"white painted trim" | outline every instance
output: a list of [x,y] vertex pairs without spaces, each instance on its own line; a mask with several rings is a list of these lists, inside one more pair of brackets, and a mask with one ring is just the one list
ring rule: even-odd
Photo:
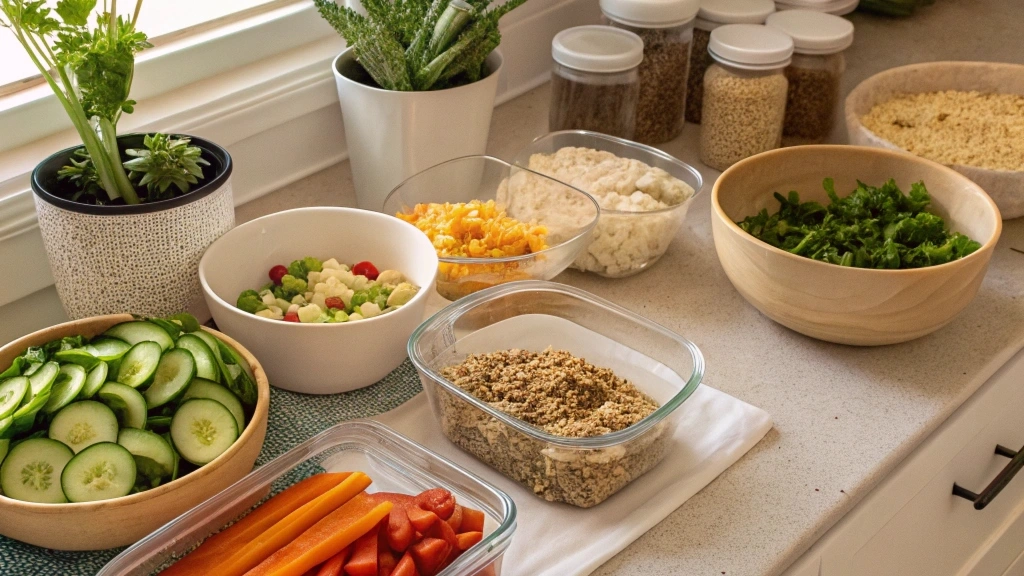
[[[140,100],[136,113],[122,120],[121,132],[161,130],[195,134],[224,145],[233,156],[235,202],[238,206],[348,158],[330,63],[345,44],[333,34],[280,54]],[[77,135],[71,130],[64,130],[0,154],[0,266],[20,273],[0,276],[0,306],[53,284],[36,223],[34,205],[27,181],[37,161],[56,150],[77,143]],[[496,103],[502,104],[548,81],[550,70],[550,42],[555,33],[567,27],[598,22],[600,15],[596,0],[532,0],[523,7],[524,13],[512,12],[503,23],[502,51],[507,60]]]

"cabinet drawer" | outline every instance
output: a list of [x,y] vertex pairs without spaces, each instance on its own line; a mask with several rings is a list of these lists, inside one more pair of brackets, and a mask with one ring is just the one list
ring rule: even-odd
[[928,576],[962,574],[974,564],[972,557],[1013,520],[1024,500],[1024,472],[1012,480],[984,510],[975,510],[971,501],[952,495],[953,482],[972,491],[981,492],[1006,465],[1010,459],[994,454],[997,443],[1015,451],[1024,447],[1024,420],[1020,417],[1024,406],[1024,394],[1016,393],[1013,402],[1007,402],[981,431],[904,506],[852,556],[849,573],[879,576]]

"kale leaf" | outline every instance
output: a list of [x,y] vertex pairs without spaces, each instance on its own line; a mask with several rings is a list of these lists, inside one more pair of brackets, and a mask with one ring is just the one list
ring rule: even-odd
[[823,186],[830,200],[828,207],[813,201],[801,203],[798,192],[791,190],[787,197],[775,192],[774,197],[781,203],[778,212],[770,215],[766,209],[737,223],[744,231],[773,246],[801,256],[834,264],[864,268],[891,269],[919,268],[941,264],[961,258],[979,249],[981,244],[962,234],[949,231],[942,218],[926,210],[931,200],[923,181],[912,184],[909,194],[904,194],[892,178],[877,188],[858,181],[857,189],[843,199],[837,195],[832,178],[825,178]]

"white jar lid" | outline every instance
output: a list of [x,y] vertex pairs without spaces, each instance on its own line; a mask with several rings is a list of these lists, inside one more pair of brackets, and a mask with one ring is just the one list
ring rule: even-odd
[[766,26],[780,30],[792,38],[795,52],[801,54],[832,54],[845,50],[853,43],[854,25],[842,17],[807,9],[778,11],[767,18]]
[[639,36],[626,30],[609,26],[588,25],[565,29],[557,34],[552,41],[552,57],[559,64],[577,70],[587,72],[608,73],[621,72],[637,67],[643,59],[643,41]]
[[600,0],[600,7],[602,11],[609,19],[631,26],[643,28],[667,28],[682,25],[694,19],[700,6],[700,0]]
[[845,15],[851,13],[858,7],[860,0],[787,0],[783,2],[776,2],[776,9],[780,11],[785,11],[797,9],[804,9],[816,11],[839,16]]
[[696,23],[697,27],[709,31],[723,24],[735,24],[739,23],[762,24],[768,16],[775,11],[775,3],[771,0],[701,0]]
[[713,59],[733,67],[751,70],[769,70],[785,67],[790,63],[793,52],[793,41],[788,35],[776,29],[756,24],[729,24],[717,28],[711,32],[708,50]]

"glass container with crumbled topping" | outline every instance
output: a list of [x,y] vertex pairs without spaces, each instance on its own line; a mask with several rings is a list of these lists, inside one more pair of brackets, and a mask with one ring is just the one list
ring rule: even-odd
[[[703,380],[704,360],[695,344],[655,323],[614,304],[570,286],[544,281],[523,281],[501,285],[475,293],[448,306],[419,327],[409,341],[409,355],[418,372],[442,431],[450,441],[543,498],[585,508],[596,506],[659,464],[676,440],[678,409]],[[479,399],[441,376],[443,369],[463,362],[469,355],[516,349],[541,352],[549,347],[565,351],[596,366],[610,369],[660,405],[648,416],[626,428],[598,436],[580,437],[557,436],[522,421]]]

